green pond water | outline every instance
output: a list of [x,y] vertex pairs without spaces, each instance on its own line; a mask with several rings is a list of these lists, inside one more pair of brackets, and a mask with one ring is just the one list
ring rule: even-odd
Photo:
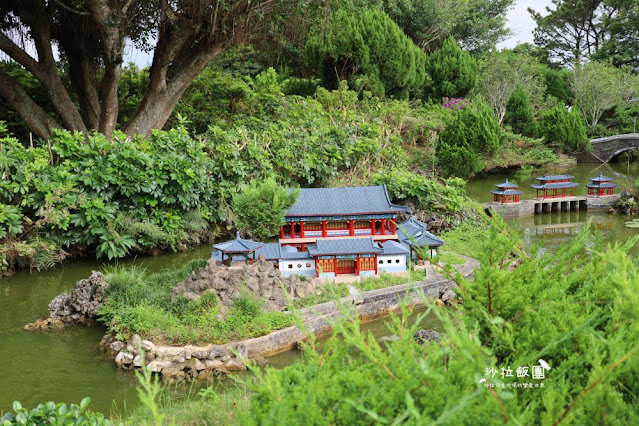
[[[522,232],[526,245],[541,244],[545,250],[553,251],[556,247],[570,240],[589,219],[603,240],[611,242],[617,241],[622,242],[637,234],[639,230],[625,227],[625,222],[631,220],[627,215],[611,214],[604,211],[592,212],[582,211],[576,212],[568,212],[546,213],[507,220],[514,226]],[[493,196],[490,191],[496,189],[494,185],[502,182],[506,179],[519,185],[519,189],[523,191],[521,199],[533,199],[536,195],[536,191],[529,185],[539,182],[534,178],[547,174],[569,174],[575,176],[574,182],[580,183],[580,187],[576,188],[575,195],[586,195],[586,189],[584,185],[589,183],[589,177],[594,177],[602,173],[606,176],[611,177],[618,186],[614,192],[620,192],[625,188],[632,186],[639,177],[639,163],[611,163],[607,165],[584,163],[565,166],[551,166],[543,169],[509,170],[499,173],[493,173],[489,175],[480,175],[468,182],[466,189],[469,196],[481,202],[492,202]]]
[[[92,259],[72,261],[53,270],[30,273],[24,270],[10,277],[0,278],[0,412],[10,410],[13,400],[19,400],[26,406],[33,406],[40,402],[51,400],[78,403],[85,395],[92,398],[91,409],[109,414],[113,412],[123,414],[137,405],[136,380],[132,372],[119,370],[98,348],[98,343],[105,332],[105,328],[76,326],[57,331],[45,332],[27,332],[22,329],[23,325],[47,314],[47,305],[56,295],[72,288],[77,280],[88,277],[92,270],[103,270],[114,264]],[[528,244],[540,242],[550,250],[569,239],[591,217],[605,240],[625,240],[639,231],[623,227],[628,217],[603,213],[572,212],[540,215],[519,219],[516,225],[521,229]],[[582,186],[588,182],[588,177],[603,173],[612,177],[622,186],[634,181],[639,175],[639,164],[614,164],[607,166],[581,164],[533,171],[510,171],[478,177],[469,182],[467,188],[469,195],[482,202],[493,200],[490,192],[496,184],[507,178],[519,184],[526,198],[532,198],[534,193],[529,186],[536,176],[547,173],[571,173]],[[185,253],[170,253],[121,261],[118,263],[142,265],[151,271],[175,268],[194,258],[202,258],[210,256],[210,247],[201,247]],[[290,351],[270,358],[270,364],[277,367],[288,365],[300,355],[298,351]],[[378,336],[388,334],[382,319],[364,325]],[[199,383],[192,385],[173,387],[173,393],[178,396],[203,387],[208,383]],[[437,329],[437,323],[429,317],[422,326]]]

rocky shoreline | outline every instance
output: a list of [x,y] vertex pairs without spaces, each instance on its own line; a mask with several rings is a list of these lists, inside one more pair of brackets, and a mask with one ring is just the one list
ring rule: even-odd
[[[120,369],[141,367],[140,347],[145,353],[145,363],[150,370],[161,375],[164,380],[169,382],[209,378],[211,375],[246,369],[248,361],[259,361],[271,355],[294,348],[298,343],[307,340],[307,334],[295,325],[271,333],[267,335],[222,345],[203,345],[167,346],[157,345],[136,335],[127,341],[119,341],[109,334],[102,339],[101,347],[111,355]],[[348,297],[302,309],[301,313],[306,333],[313,333],[318,336],[329,334],[332,330],[330,322],[344,313],[344,309],[350,309],[364,321],[370,320],[385,316],[399,309],[400,301],[405,297],[411,298],[411,304],[416,306],[422,304],[421,296],[438,300],[442,303],[451,303],[456,297],[454,290],[457,286],[455,282],[442,276],[431,270],[426,280],[365,292],[354,292]],[[467,279],[471,279],[474,271],[479,265],[479,261],[464,256],[465,264],[457,266],[457,270]]]
[[[408,297],[412,305],[421,305],[423,296],[449,304],[457,299],[454,290],[458,286],[453,280],[442,277],[431,265],[425,280],[365,292],[361,292],[352,287],[350,296],[334,301],[320,304],[300,310],[305,332],[296,326],[287,327],[264,336],[223,344],[171,346],[158,344],[135,335],[123,342],[110,334],[105,335],[99,346],[112,357],[118,367],[125,369],[140,368],[144,357],[144,364],[152,371],[161,375],[164,380],[171,382],[207,378],[211,375],[246,369],[249,361],[259,361],[271,355],[294,348],[298,343],[307,339],[307,332],[320,336],[332,332],[330,322],[349,310],[364,321],[379,318],[399,309],[400,301]],[[62,327],[71,324],[94,324],[97,316],[97,309],[101,300],[105,283],[102,274],[94,271],[89,279],[81,280],[71,293],[58,296],[49,304],[52,313],[51,317],[25,326],[25,329],[33,330]],[[467,279],[471,279],[475,269],[479,267],[479,261],[462,255],[466,262],[454,267]],[[188,282],[197,283],[197,276],[192,276]]]

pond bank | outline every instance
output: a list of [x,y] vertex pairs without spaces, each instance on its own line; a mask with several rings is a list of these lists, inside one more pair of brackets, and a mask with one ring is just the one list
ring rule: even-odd
[[[445,302],[456,297],[452,289],[458,285],[452,280],[441,276],[431,265],[425,280],[364,292],[353,292],[350,296],[334,301],[320,304],[299,310],[305,331],[296,326],[287,327],[264,336],[244,340],[223,345],[183,346],[168,346],[156,345],[135,335],[127,341],[121,341],[110,335],[106,335],[102,340],[101,346],[115,361],[119,368],[130,368],[141,367],[142,360],[140,348],[145,352],[145,363],[149,369],[160,374],[166,381],[182,381],[194,379],[207,379],[214,374],[246,369],[247,361],[261,359],[293,348],[300,342],[306,340],[308,333],[314,333],[317,337],[331,332],[331,321],[344,313],[344,309],[354,309],[356,314],[364,321],[381,317],[399,309],[400,300],[409,296],[413,305],[422,305],[421,296],[436,299]],[[466,279],[471,279],[475,269],[479,266],[479,261],[462,255],[465,264],[454,266]]]

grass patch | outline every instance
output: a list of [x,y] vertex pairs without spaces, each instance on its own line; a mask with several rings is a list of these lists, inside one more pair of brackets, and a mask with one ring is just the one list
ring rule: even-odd
[[[225,316],[221,318],[217,295],[213,293],[205,294],[194,302],[180,297],[171,302],[171,290],[188,275],[198,270],[205,265],[207,259],[191,261],[181,269],[152,274],[139,267],[113,269],[107,273],[106,280],[110,284],[107,294],[107,302],[100,309],[101,319],[119,339],[125,340],[136,334],[160,344],[174,344],[223,343],[261,336],[292,325],[292,316],[284,312],[264,312],[263,301],[247,293],[243,293],[234,302]],[[292,308],[297,309],[335,300],[349,295],[348,284],[362,291],[368,291],[425,279],[425,272],[421,270],[409,270],[408,277],[404,277],[383,273],[378,277],[365,278],[358,282],[339,284],[329,283],[322,286],[321,293],[292,301]]]
[[505,141],[499,152],[490,158],[485,160],[483,172],[488,172],[492,170],[527,165],[537,167],[553,164],[561,163],[562,161],[552,149],[547,146],[542,139],[533,139],[518,135],[507,133]]
[[464,221],[453,229],[445,232],[440,236],[445,242],[443,251],[440,255],[440,260],[446,262],[441,256],[452,252],[457,253],[475,258],[478,258],[481,253],[483,244],[488,235],[489,226],[487,222],[483,221],[472,222],[468,221]]
[[262,308],[262,302],[245,293],[236,300],[224,319],[219,318],[220,308],[215,294],[204,295],[198,301],[190,301],[180,298],[172,302],[170,297],[173,287],[185,279],[188,274],[198,270],[206,264],[206,259],[191,261],[181,269],[153,274],[149,274],[142,268],[118,268],[110,271],[105,278],[110,285],[107,294],[107,303],[100,308],[101,319],[117,337],[126,339],[135,333],[159,343],[179,344],[194,343],[222,343],[235,340],[261,336],[291,324],[290,316],[281,312],[265,312]]
[[[222,425],[239,424],[238,414],[247,410],[249,405],[251,394],[242,383],[223,385],[218,383],[196,392],[190,391],[185,395],[175,396],[176,392],[165,386],[157,401],[158,411],[164,420],[164,424],[185,425]],[[126,418],[114,419],[131,425],[142,424],[149,424],[153,417],[149,408],[141,405],[131,413],[127,413]]]
[[465,259],[452,252],[440,251],[437,257],[437,262],[442,262],[446,264],[453,265],[463,265],[466,261]]

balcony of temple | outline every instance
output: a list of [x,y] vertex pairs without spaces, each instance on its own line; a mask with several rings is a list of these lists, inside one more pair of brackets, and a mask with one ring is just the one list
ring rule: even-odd
[[391,218],[371,219],[359,219],[355,218],[346,220],[318,220],[312,221],[299,220],[286,223],[281,226],[280,233],[280,240],[289,239],[301,240],[295,242],[309,242],[316,238],[364,236],[374,236],[376,240],[396,239],[396,227],[395,220]]

